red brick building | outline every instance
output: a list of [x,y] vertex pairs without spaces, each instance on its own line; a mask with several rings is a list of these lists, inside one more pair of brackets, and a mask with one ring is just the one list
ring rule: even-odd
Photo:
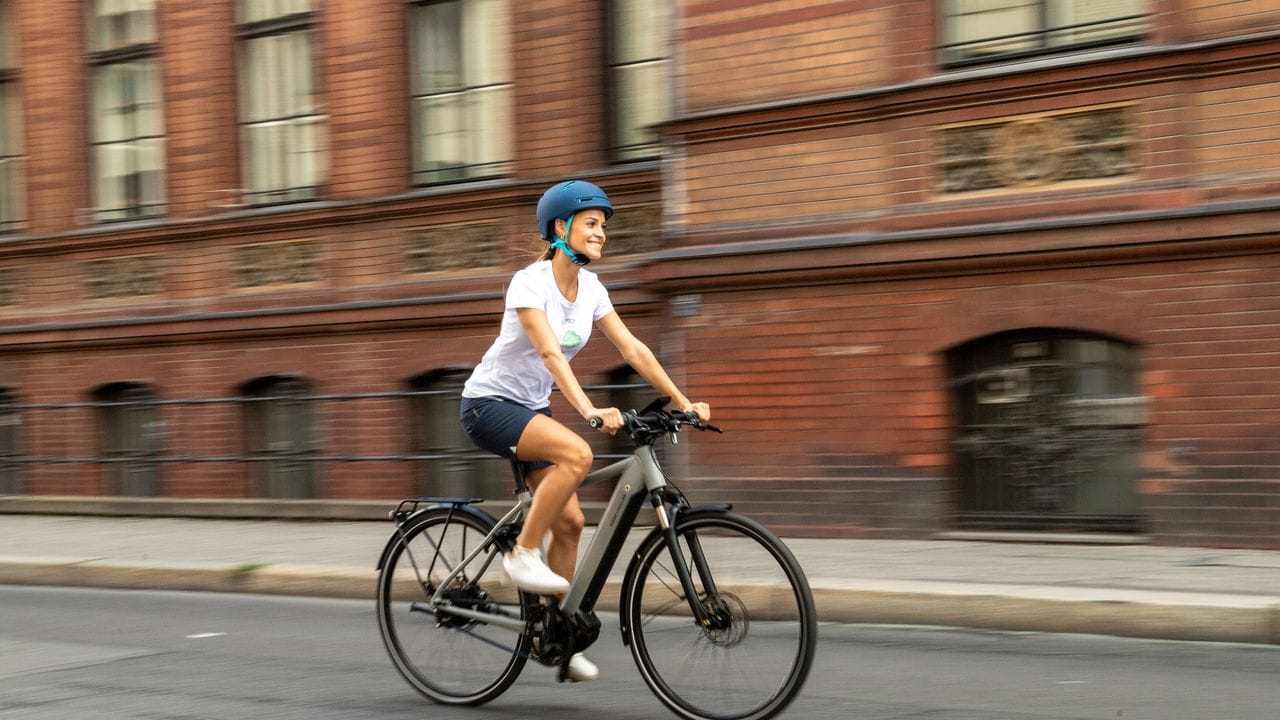
[[[1280,83],[1280,3],[1215,0],[836,0],[795,3],[778,0],[452,0],[0,1],[0,493],[386,499],[449,488],[474,470],[450,421],[450,391],[495,333],[504,280],[537,250],[532,205],[549,182],[574,175],[600,182],[618,205],[601,271],[622,314],[730,433],[691,439],[669,462],[696,498],[727,498],[791,535],[923,537],[946,531],[1106,531],[1186,544],[1280,547]],[[629,376],[606,343],[595,343],[576,363],[585,382],[612,386]]]

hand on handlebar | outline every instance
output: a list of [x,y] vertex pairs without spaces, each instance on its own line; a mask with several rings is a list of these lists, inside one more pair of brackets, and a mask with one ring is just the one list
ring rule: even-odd
[[704,422],[710,421],[711,417],[711,411],[708,403],[702,402],[691,403],[682,409],[683,412],[695,415]]
[[613,435],[624,426],[624,420],[621,411],[616,408],[594,409],[586,415],[590,426],[603,432]]

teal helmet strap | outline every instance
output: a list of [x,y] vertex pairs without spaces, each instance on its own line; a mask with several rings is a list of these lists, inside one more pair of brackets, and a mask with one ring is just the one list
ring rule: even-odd
[[587,265],[590,261],[590,258],[576,253],[568,246],[567,241],[574,217],[576,215],[571,215],[566,222],[566,229],[563,236],[557,236],[555,240],[551,243],[550,247],[564,252],[571,262],[576,265],[581,266]]

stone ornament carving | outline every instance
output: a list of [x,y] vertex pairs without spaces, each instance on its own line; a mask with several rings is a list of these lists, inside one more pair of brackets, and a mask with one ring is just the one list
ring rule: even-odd
[[1062,129],[1052,118],[1029,118],[1014,121],[999,128],[993,135],[993,161],[996,177],[1006,186],[1016,186],[1052,182],[1059,176],[1063,165],[1064,144]]
[[312,242],[286,242],[258,244],[241,246],[236,250],[235,265],[236,286],[243,288],[309,283],[319,279],[319,273],[315,247]]
[[159,265],[155,256],[151,255],[136,256],[90,260],[81,264],[88,296],[94,299],[103,299],[154,295],[162,292],[162,280]]
[[1132,105],[1026,116],[940,128],[935,131],[937,185],[940,194],[954,194],[990,190],[1031,188],[1072,181],[1120,178],[1136,174],[1137,168]]
[[420,274],[494,267],[501,265],[500,250],[503,245],[504,227],[501,223],[489,222],[475,224],[442,226],[413,230],[408,233],[405,256],[407,271],[412,274]]

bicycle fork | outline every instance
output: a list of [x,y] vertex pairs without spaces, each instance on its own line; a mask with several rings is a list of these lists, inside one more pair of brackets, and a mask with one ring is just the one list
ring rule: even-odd
[[[695,585],[691,571],[682,554],[674,522],[688,506],[682,503],[674,503],[669,514],[661,492],[655,492],[652,499],[660,528],[664,536],[672,564],[695,621],[703,629],[719,629],[725,618],[725,614],[717,612],[715,617],[709,615]],[[696,532],[690,531],[684,535],[690,559],[697,574],[707,600],[720,607],[719,593]]]

